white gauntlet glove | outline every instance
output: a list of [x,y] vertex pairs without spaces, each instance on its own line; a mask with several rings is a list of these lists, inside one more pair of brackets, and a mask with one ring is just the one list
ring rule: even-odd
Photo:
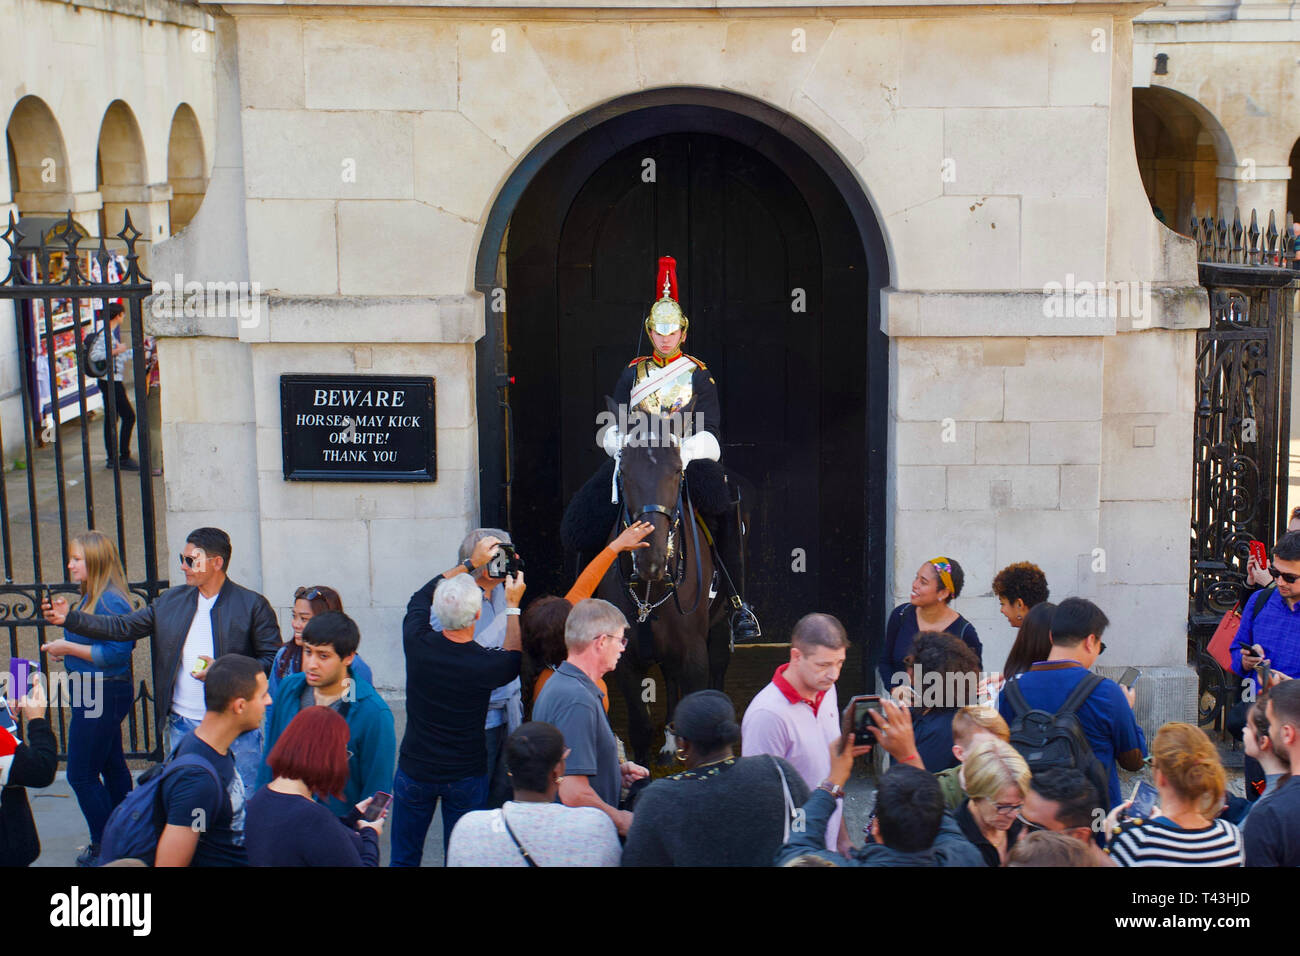
[[604,434],[602,441],[602,445],[607,454],[612,458],[617,457],[621,446],[621,437],[616,425],[612,425],[607,428]]
[[711,460],[717,462],[720,458],[720,447],[716,438],[711,432],[704,431],[695,434],[684,440],[681,446],[681,455],[683,471],[691,461],[703,459]]

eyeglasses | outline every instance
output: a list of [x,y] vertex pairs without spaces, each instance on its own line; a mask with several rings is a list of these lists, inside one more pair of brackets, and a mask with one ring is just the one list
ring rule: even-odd
[[995,803],[993,805],[998,815],[1002,816],[1013,813],[1018,815],[1023,808],[1024,803],[1010,804],[1005,804]]
[[1280,578],[1288,584],[1294,584],[1300,580],[1300,574],[1295,574],[1283,572],[1278,569],[1274,566],[1270,564],[1269,573],[1274,579]]
[[617,636],[610,634],[602,634],[597,637],[603,637],[618,641],[624,649],[628,643],[628,639],[626,635]]

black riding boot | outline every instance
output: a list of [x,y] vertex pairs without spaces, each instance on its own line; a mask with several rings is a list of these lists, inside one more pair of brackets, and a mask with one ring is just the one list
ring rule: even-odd
[[715,556],[723,566],[718,575],[719,586],[727,596],[732,609],[730,622],[732,644],[759,643],[762,637],[761,627],[753,610],[744,600],[743,593],[745,567],[743,557],[744,539],[738,501],[732,508],[714,517],[711,523],[715,540]]

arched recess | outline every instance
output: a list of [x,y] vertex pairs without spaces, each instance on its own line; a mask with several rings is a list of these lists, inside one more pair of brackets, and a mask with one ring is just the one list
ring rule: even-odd
[[9,117],[6,128],[6,139],[11,195],[21,215],[62,215],[72,206],[72,196],[64,141],[56,119],[46,103],[36,96],[30,95],[19,100]]
[[[854,173],[822,138],[791,115],[737,93],[692,87],[659,89],[620,98],[571,119],[537,144],[506,179],[486,218],[476,260],[475,285],[486,297],[486,335],[476,344],[481,508],[484,525],[526,525],[530,567],[559,579],[568,573],[558,549],[558,523],[577,476],[593,463],[597,393],[611,392],[620,367],[637,354],[640,320],[649,304],[656,254],[677,254],[694,349],[710,342],[703,359],[719,371],[725,461],[741,461],[782,488],[815,488],[817,501],[801,540],[768,541],[767,567],[791,569],[795,548],[808,556],[809,605],[840,613],[855,640],[875,634],[886,610],[885,474],[888,396],[887,338],[880,330],[880,290],[891,283],[886,245],[874,211]],[[780,376],[783,389],[808,389],[816,439],[786,461],[773,460],[774,443],[764,438],[763,419],[786,414],[763,390],[763,375]],[[781,273],[782,293],[776,297],[755,272],[761,262],[744,250],[745,226],[784,230],[768,258]],[[638,180],[641,150],[659,158],[653,200],[617,195],[620,163]],[[574,238],[573,222],[595,224],[607,199],[636,226],[602,220],[600,250]],[[804,313],[791,305],[797,262],[810,261]],[[714,183],[730,197],[702,204],[700,183]],[[628,292],[621,302],[609,277],[622,270]],[[610,333],[592,321],[608,303]],[[664,227],[672,209],[681,210],[681,228]],[[750,581],[750,588],[790,586],[783,581]],[[593,278],[584,286],[581,271],[590,264]],[[798,424],[783,422],[784,434],[792,437]],[[791,253],[802,242],[813,257]],[[569,361],[582,382],[566,378]],[[768,364],[756,361],[761,345]]]
[[181,103],[172,117],[168,147],[168,181],[172,188],[172,197],[170,201],[170,225],[173,234],[186,228],[201,204],[207,185],[206,166],[202,136],[196,115],[188,104]]
[[1133,89],[1134,138],[1141,177],[1152,207],[1171,229],[1186,235],[1193,204],[1199,216],[1215,214],[1226,205],[1229,215],[1236,200],[1233,181],[1226,179],[1221,183],[1217,175],[1217,166],[1234,167],[1237,161],[1228,136],[1216,118],[1198,102],[1174,90],[1162,86]]
[[123,228],[124,214],[129,210],[134,227],[147,239],[155,238],[150,228],[149,190],[143,139],[134,113],[123,100],[115,100],[109,106],[102,121],[98,141],[97,164],[97,184],[102,200],[100,215],[100,236],[116,235]]

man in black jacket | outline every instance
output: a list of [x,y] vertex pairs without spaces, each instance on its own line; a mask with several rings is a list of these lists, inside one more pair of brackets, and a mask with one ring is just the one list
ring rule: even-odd
[[[267,673],[282,642],[276,615],[264,596],[233,583],[226,575],[231,553],[229,536],[218,528],[200,528],[189,534],[181,560],[187,584],[171,588],[143,609],[126,615],[94,615],[69,609],[64,599],[42,605],[46,621],[95,640],[133,641],[153,635],[154,693],[158,726],[166,722],[171,750],[204,719],[203,682],[207,665],[224,654],[238,654],[259,660]],[[230,748],[248,793],[252,794],[262,756],[263,732],[260,728],[241,734]]]

